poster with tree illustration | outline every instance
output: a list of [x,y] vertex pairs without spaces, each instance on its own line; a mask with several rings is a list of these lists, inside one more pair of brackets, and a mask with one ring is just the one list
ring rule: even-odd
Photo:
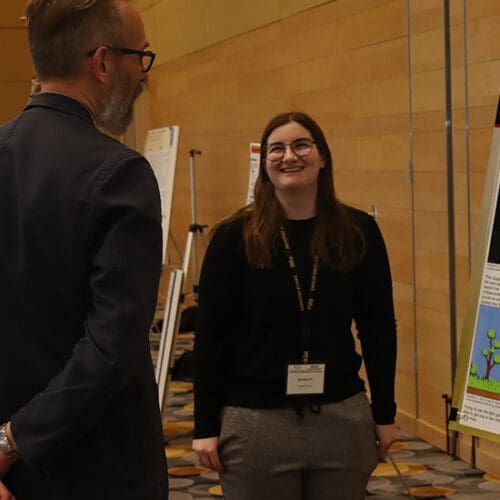
[[468,381],[467,392],[473,394],[495,399],[500,400],[500,309],[490,306],[480,305],[478,319],[475,337],[475,343],[472,354]]
[[463,320],[461,341],[454,384],[449,424],[450,429],[500,442],[500,96],[497,102],[497,112],[492,138],[490,155],[485,182],[471,276],[467,296],[467,301]]

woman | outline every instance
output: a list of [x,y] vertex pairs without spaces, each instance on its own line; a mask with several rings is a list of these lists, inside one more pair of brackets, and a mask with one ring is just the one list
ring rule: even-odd
[[[220,473],[225,500],[355,500],[364,498],[367,481],[377,462],[387,451],[395,436],[394,380],[396,349],[396,334],[390,272],[385,245],[376,223],[369,215],[339,203],[334,193],[331,154],[323,133],[317,123],[306,114],[294,112],[275,116],[264,130],[261,142],[261,167],[255,190],[255,202],[216,227],[202,269],[199,294],[199,323],[195,343],[195,427],[193,445],[201,464]],[[354,318],[371,389],[371,409],[358,374],[362,359],[356,352],[351,327]]]

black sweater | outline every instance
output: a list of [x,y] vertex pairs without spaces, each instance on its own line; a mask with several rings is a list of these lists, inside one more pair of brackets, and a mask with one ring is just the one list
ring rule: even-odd
[[[218,436],[220,432],[220,409],[226,405],[254,408],[275,408],[313,403],[341,401],[365,389],[358,372],[364,358],[371,391],[373,415],[377,424],[393,423],[395,414],[394,387],[396,348],[396,331],[389,264],[383,239],[375,220],[365,213],[348,208],[364,235],[366,247],[362,261],[352,272],[342,275],[324,265],[320,265],[314,308],[309,314],[312,336],[310,358],[312,362],[326,362],[325,394],[318,396],[285,396],[287,363],[300,363],[302,350],[300,333],[301,315],[292,276],[283,250],[277,252],[271,269],[255,269],[250,266],[245,256],[242,234],[243,220],[225,224],[217,230],[207,249],[200,278],[198,327],[195,338],[195,438]],[[304,295],[308,294],[312,265],[310,244],[315,218],[301,221],[289,221],[287,229]],[[356,352],[351,326],[354,319],[363,351],[363,358]]]

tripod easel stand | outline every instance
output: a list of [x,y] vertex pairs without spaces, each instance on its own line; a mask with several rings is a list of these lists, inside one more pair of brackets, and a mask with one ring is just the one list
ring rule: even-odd
[[161,331],[158,356],[155,375],[158,384],[159,404],[161,411],[165,407],[172,368],[174,363],[175,346],[179,329],[181,313],[181,306],[184,301],[185,295],[183,289],[191,260],[192,255],[192,278],[194,299],[196,304],[198,297],[198,277],[199,269],[198,262],[197,243],[196,239],[198,234],[202,234],[205,225],[201,225],[196,222],[196,198],[195,165],[194,159],[196,155],[201,155],[201,151],[196,149],[190,149],[190,175],[191,219],[182,264],[182,269],[174,268],[170,274],[169,286],[165,308],[165,315]]
[[196,220],[197,209],[196,206],[196,193],[195,170],[195,162],[194,160],[196,155],[201,155],[201,151],[196,149],[191,149],[189,153],[190,155],[190,182],[191,204],[191,222],[189,229],[185,247],[185,251],[183,261],[183,270],[185,277],[187,275],[192,252],[192,284],[195,304],[198,300],[198,292],[199,270],[198,260],[197,239],[197,235],[202,235],[203,229],[208,226],[198,224]]

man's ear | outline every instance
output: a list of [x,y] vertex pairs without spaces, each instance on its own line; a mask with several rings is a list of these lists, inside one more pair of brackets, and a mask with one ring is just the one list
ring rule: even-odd
[[106,83],[111,77],[111,65],[110,50],[104,46],[100,46],[92,56],[92,72],[94,76],[98,81],[102,83]]

